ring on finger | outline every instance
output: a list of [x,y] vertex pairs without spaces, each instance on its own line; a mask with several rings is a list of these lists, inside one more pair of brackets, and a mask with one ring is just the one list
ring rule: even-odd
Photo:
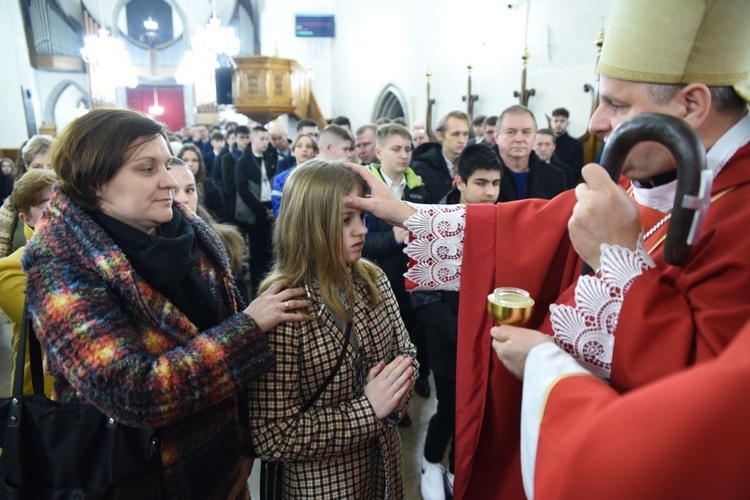
[[284,301],[285,310],[289,309],[290,305],[289,307],[289,303],[288,301]]

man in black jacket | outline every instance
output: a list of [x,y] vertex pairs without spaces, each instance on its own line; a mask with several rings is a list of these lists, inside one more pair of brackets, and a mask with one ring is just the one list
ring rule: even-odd
[[421,177],[429,194],[431,203],[438,203],[452,187],[456,170],[455,165],[458,157],[466,147],[469,139],[469,133],[470,121],[466,113],[459,111],[452,111],[439,120],[436,133],[439,143],[426,143],[415,150],[412,160],[412,167],[417,175]]
[[[419,376],[415,385],[415,391],[425,397],[429,397],[429,367],[424,327],[416,318],[412,309],[409,294],[405,289],[405,281],[403,275],[406,271],[409,259],[403,251],[405,247],[404,239],[409,232],[368,214],[369,228],[363,250],[363,256],[375,262],[384,272],[388,278],[399,305],[402,319],[417,350],[417,359],[420,365]],[[377,131],[374,152],[381,164],[374,163],[370,165],[370,170],[387,185],[400,198],[408,202],[423,203],[428,202],[428,194],[421,180],[409,166],[411,155],[411,135],[406,127],[392,123],[381,126]],[[410,418],[406,415],[401,422],[402,427],[410,425]]]
[[577,184],[581,177],[581,169],[574,168],[562,162],[556,154],[556,138],[553,130],[546,128],[537,131],[534,147],[534,151],[543,162],[556,166],[565,172],[568,180],[568,187],[573,187]]
[[567,132],[567,128],[569,124],[569,113],[567,109],[563,108],[558,108],[552,111],[552,127],[556,135],[556,149],[558,158],[564,163],[572,167],[580,170],[583,166],[583,144],[577,139],[570,136]]
[[219,131],[213,133],[212,131],[210,141],[211,147],[209,151],[203,154],[203,158],[207,173],[206,171],[207,176],[212,177],[215,158],[220,155],[224,148],[225,144],[225,136]]
[[269,127],[269,132],[271,144],[275,149],[280,161],[291,156],[291,145],[292,141],[288,139],[287,133],[284,127],[278,123],[272,123]]
[[[456,366],[458,327],[458,292],[445,291],[441,292],[412,292],[410,298],[416,317],[427,327],[427,348],[434,379],[438,404],[436,413],[431,418],[425,439],[424,454],[422,462],[421,493],[424,500],[444,499],[444,473],[447,477],[448,491],[452,493],[453,476],[455,471],[453,440],[455,434]],[[499,195],[502,165],[497,155],[489,145],[481,143],[467,146],[458,159],[458,179],[455,187],[451,189],[440,203],[451,205],[457,204],[494,203]],[[441,465],[445,452],[450,445],[448,474]]]
[[257,292],[257,286],[265,275],[272,258],[272,248],[271,231],[274,215],[271,206],[271,182],[275,174],[278,156],[274,150],[269,149],[270,136],[263,126],[255,126],[250,133],[250,144],[235,164],[234,175],[237,191],[235,213],[235,219],[242,230],[247,234],[250,252],[250,269],[253,293]]
[[215,161],[214,171],[212,175],[217,186],[221,188],[224,194],[227,209],[228,219],[231,223],[235,221],[236,194],[236,186],[234,172],[236,163],[245,151],[249,143],[250,135],[250,130],[247,126],[241,125],[234,128],[234,143],[227,139],[227,150],[218,157]]
[[502,202],[530,198],[550,199],[568,188],[567,175],[559,168],[541,161],[533,150],[536,133],[536,122],[533,114],[526,106],[514,105],[504,110],[498,118],[498,134],[497,141],[501,160],[503,164],[503,173],[498,201]]

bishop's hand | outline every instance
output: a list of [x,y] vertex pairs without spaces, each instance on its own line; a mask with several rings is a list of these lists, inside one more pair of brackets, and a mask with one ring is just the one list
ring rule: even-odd
[[526,360],[531,349],[542,343],[552,341],[551,337],[535,330],[528,329],[507,325],[502,325],[491,328],[492,346],[497,356],[510,372],[518,378],[523,380]]
[[568,228],[571,241],[577,253],[592,269],[600,268],[601,244],[617,245],[632,250],[636,249],[641,229],[641,222],[637,207],[620,186],[613,182],[604,168],[596,164],[587,164],[582,170],[582,176],[586,182],[578,185],[575,190],[578,201],[568,222]]
[[346,168],[353,171],[362,177],[368,185],[370,190],[370,195],[367,197],[357,197],[347,196],[344,201],[347,207],[353,208],[369,212],[381,219],[386,221],[393,226],[398,226],[403,227],[404,222],[417,211],[396,196],[385,183],[375,177],[366,167],[352,163],[345,163]]

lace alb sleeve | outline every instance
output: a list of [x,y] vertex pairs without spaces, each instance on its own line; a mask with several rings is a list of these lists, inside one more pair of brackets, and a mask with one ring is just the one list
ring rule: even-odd
[[575,307],[564,305],[551,305],[550,310],[555,342],[574,357],[580,364],[599,377],[605,379],[610,379],[615,338],[614,333],[617,328],[619,315],[625,295],[635,279],[647,270],[655,267],[655,263],[645,249],[641,235],[635,251],[615,245],[602,244],[601,249],[601,267],[596,276],[583,276],[579,278],[575,291]]
[[406,228],[410,231],[405,252],[410,258],[410,265],[404,276],[416,285],[412,290],[431,290],[458,291],[460,284],[460,274],[463,252],[463,243],[466,218],[466,205],[421,205],[414,214],[405,221]]

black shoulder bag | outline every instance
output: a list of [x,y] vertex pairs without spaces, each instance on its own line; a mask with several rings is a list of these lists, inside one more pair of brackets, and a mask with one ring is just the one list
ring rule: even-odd
[[[283,480],[284,462],[278,461],[271,461],[261,460],[260,492],[261,500],[283,500]],[[336,366],[309,401],[302,406],[301,411],[303,413],[309,410],[315,403],[330,383],[339,370],[345,356],[352,329],[352,323],[348,321],[345,332],[345,338],[341,352],[338,358]]]
[[[15,377],[11,398],[0,398],[0,500],[37,499],[41,500],[96,499],[150,500],[162,498],[163,485],[159,435],[154,429],[126,427],[91,405],[60,405],[44,396],[41,347],[31,325],[25,304],[20,331],[19,347],[15,357]],[[30,353],[33,395],[23,395],[24,367],[25,351],[28,345]]]

